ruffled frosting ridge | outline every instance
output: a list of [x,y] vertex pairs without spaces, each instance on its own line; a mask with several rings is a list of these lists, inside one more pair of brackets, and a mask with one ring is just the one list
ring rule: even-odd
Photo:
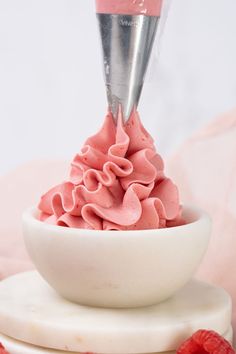
[[95,135],[87,139],[80,153],[75,156],[72,162],[70,174],[68,180],[54,187],[42,196],[38,208],[40,212],[40,220],[52,224],[69,227],[102,230],[120,230],[153,229],[181,225],[183,221],[181,215],[181,207],[179,201],[178,189],[172,181],[164,175],[164,164],[162,159],[156,151],[152,138],[142,125],[138,114],[135,109],[126,124],[124,124],[121,111],[119,112],[117,124],[115,124],[112,114],[108,112],[101,130]]

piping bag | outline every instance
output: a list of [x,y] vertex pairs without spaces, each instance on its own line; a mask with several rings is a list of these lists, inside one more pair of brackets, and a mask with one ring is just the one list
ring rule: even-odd
[[147,69],[155,37],[160,21],[160,16],[164,3],[170,0],[96,0],[96,9],[102,47],[104,72],[108,103],[110,109],[116,121],[120,105],[123,112],[123,117],[125,122],[128,120],[133,109],[137,108],[142,90],[145,76]]

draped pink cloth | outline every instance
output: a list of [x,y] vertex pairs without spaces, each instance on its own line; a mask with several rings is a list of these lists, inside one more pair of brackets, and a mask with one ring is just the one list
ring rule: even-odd
[[176,154],[169,161],[169,173],[179,188],[181,197],[183,203],[190,203],[198,206],[205,210],[211,215],[213,222],[213,230],[210,245],[206,255],[200,267],[197,275],[202,279],[220,286],[226,289],[230,294],[233,300],[233,319],[234,333],[236,333],[236,110],[224,115],[205,128],[198,134],[183,144]]
[[57,183],[64,178],[65,173],[68,168],[68,164],[63,162],[55,161],[34,161],[20,167],[4,176],[0,177],[0,279],[21,271],[32,269],[33,265],[29,259],[24,246],[21,228],[21,219],[23,211],[30,206],[36,205],[42,193],[53,184]]

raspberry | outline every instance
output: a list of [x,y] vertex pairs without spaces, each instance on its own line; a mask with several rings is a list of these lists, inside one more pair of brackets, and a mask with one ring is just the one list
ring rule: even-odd
[[0,354],[9,354],[2,345],[0,342]]
[[177,351],[177,354],[236,354],[235,350],[232,347],[230,343],[217,333],[213,331],[205,330],[199,330],[195,333],[188,339],[183,343]]

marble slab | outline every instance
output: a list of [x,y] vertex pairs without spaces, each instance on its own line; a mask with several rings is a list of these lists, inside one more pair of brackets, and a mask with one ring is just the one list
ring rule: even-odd
[[[64,354],[68,353],[73,354],[80,354],[82,353],[69,352],[57,350],[43,348],[41,347],[35,346],[15,340],[9,337],[0,334],[0,342],[3,343],[5,348],[12,354]],[[232,343],[233,334],[232,327],[230,327],[230,329],[223,335],[225,339]],[[174,351],[169,351],[169,352],[155,353],[157,354],[176,354],[176,352]]]
[[48,348],[73,352],[114,353],[112,354],[149,353],[166,352],[175,350],[184,339],[200,328],[212,329],[221,334],[225,333],[230,326],[231,318],[231,300],[229,296],[224,290],[208,284],[193,280],[173,297],[163,303],[150,307],[134,309],[107,309],[86,307],[71,303],[61,297],[47,285],[37,272],[27,272],[8,278],[0,283],[0,333],[27,343]]

